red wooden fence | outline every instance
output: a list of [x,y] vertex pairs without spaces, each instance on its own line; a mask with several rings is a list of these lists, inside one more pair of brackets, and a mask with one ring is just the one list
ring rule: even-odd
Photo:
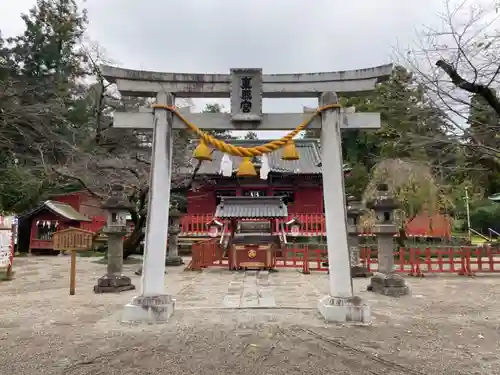
[[[299,234],[301,236],[322,236],[326,235],[325,219],[323,214],[290,214],[287,219],[275,221],[275,225],[273,229],[273,233],[276,234],[281,232],[281,228],[284,227],[286,233],[289,234],[289,227],[281,225],[294,218],[298,219],[301,224],[301,228]],[[201,215],[184,215],[181,221],[181,235],[190,236],[207,236],[209,231],[208,224],[214,217],[212,214]],[[371,235],[369,230],[367,227],[366,235]],[[229,222],[225,230],[229,232]],[[253,220],[251,219],[243,219],[246,220]]]
[[[301,224],[301,228],[299,232],[299,236],[326,236],[326,227],[324,214],[296,213],[288,215],[287,219],[275,221],[275,227],[272,229],[274,234],[281,232],[282,224],[294,218],[298,219]],[[213,219],[214,215],[210,214],[201,214],[191,215],[187,214],[182,217],[181,222],[181,235],[186,236],[207,236],[209,229],[207,224]],[[418,223],[411,222],[406,229],[408,237],[428,237],[430,232],[430,221],[425,222],[421,217]],[[370,227],[366,227],[361,236],[373,236],[372,231]],[[289,234],[289,229],[285,224],[284,228],[286,233]],[[229,232],[229,222],[225,229]]]
[[[401,273],[406,273],[411,276],[423,276],[428,273],[454,273],[460,275],[472,276],[476,273],[500,273],[500,249],[489,247],[434,247],[425,249],[419,248],[402,248],[394,253],[394,272]],[[297,268],[307,275],[311,271],[327,271],[328,267],[322,265],[327,259],[326,246],[289,244],[276,254],[275,267],[280,268]],[[203,268],[213,266],[221,266],[228,267],[228,261],[224,251],[219,246],[217,241],[213,239],[194,244],[192,248],[192,261],[189,269],[201,270]],[[362,264],[371,271],[377,271],[377,248],[362,247],[360,259]]]

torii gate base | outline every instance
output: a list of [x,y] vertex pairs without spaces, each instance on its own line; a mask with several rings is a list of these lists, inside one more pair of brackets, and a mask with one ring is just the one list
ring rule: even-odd
[[[339,103],[335,92],[354,93],[373,90],[376,83],[388,77],[392,70],[392,64],[370,69],[329,73],[296,74],[288,75],[263,75],[260,69],[233,69],[230,75],[196,75],[133,71],[106,66],[102,67],[103,76],[110,82],[116,83],[122,95],[143,96],[156,95],[158,104],[173,106],[175,94],[184,97],[231,97],[231,114],[198,114],[182,113],[188,120],[204,129],[247,130],[292,130],[309,114],[262,114],[262,97],[280,98],[287,97],[320,97],[320,106]],[[323,186],[329,265],[329,294],[318,302],[318,310],[327,321],[370,323],[370,308],[353,294],[349,256],[340,131],[346,128],[380,128],[380,115],[376,113],[354,113],[332,107],[321,113],[321,118],[311,123],[309,128],[321,128],[321,148],[323,167]],[[156,108],[153,119],[152,113],[114,113],[114,128],[154,128],[150,183],[141,294],[125,306],[122,321],[139,321],[151,323],[167,321],[174,311],[175,301],[171,296],[165,294],[164,280],[165,251],[167,242],[168,214],[170,203],[170,192],[172,145],[171,131],[185,126],[165,108]]]

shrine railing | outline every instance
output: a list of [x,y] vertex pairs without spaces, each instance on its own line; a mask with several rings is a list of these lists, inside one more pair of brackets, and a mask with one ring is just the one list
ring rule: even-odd
[[[298,234],[300,236],[308,236],[313,237],[322,236],[326,236],[326,231],[325,218],[324,214],[308,213],[290,213],[287,219],[281,220],[276,220],[274,223],[273,234],[279,234],[281,231],[281,224],[287,222],[293,218],[297,219],[302,224]],[[181,236],[208,236],[209,229],[207,224],[213,219],[214,214],[185,214],[181,220]],[[408,230],[406,234],[409,237],[433,237],[429,228],[422,226]],[[360,234],[361,237],[369,237],[374,236],[371,227],[366,227]],[[286,233],[290,234],[290,227],[283,226]],[[226,227],[226,231],[230,232],[230,222]],[[253,219],[245,219],[250,221]],[[396,233],[395,237],[399,236]]]
[[[295,218],[299,220],[302,225],[298,235],[305,236],[324,236],[326,232],[324,214],[290,214],[287,219],[274,221],[273,234],[277,234],[281,232],[281,224]],[[184,215],[181,221],[181,235],[188,236],[204,236],[208,235],[209,229],[207,224],[214,216],[210,214],[196,214],[194,215]],[[226,227],[226,231],[230,232],[230,222]],[[290,229],[285,227],[285,230],[288,234]],[[252,221],[252,219],[243,219],[247,221]]]
[[[500,249],[491,246],[475,247],[468,246],[460,247],[444,246],[440,247],[418,248],[401,248],[393,252],[394,262],[394,272],[401,273],[411,276],[421,277],[427,274],[454,274],[466,276],[471,276],[475,274],[500,273]],[[326,245],[288,244],[275,253],[274,268],[293,268],[301,270],[305,275],[313,271],[328,271],[327,261],[328,257]],[[229,263],[226,252],[220,247],[215,239],[210,239],[193,245],[192,261],[187,268],[193,270],[200,270],[207,267],[228,267]],[[361,246],[360,251],[360,263],[370,271],[376,272],[378,268],[378,252],[376,247]]]
[[[288,214],[288,218],[284,220],[276,220],[274,223],[273,234],[277,234],[281,233],[281,224],[295,218],[301,223],[301,227],[299,231],[299,236],[325,236],[326,232],[325,219],[324,214],[296,213]],[[209,231],[208,224],[214,217],[212,214],[187,214],[182,217],[181,222],[181,235],[186,236],[207,236]],[[367,227],[366,231],[361,234],[363,236],[372,236],[371,230]],[[226,226],[227,233],[231,230],[229,222]],[[290,228],[289,229],[286,225],[284,229],[288,235],[290,232]],[[253,219],[244,219],[250,221]]]

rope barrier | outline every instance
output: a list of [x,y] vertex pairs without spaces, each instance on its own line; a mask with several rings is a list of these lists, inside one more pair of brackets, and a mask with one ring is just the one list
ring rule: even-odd
[[179,113],[175,106],[172,106],[160,104],[153,104],[152,106],[153,110],[160,109],[165,109],[171,112],[176,116],[205,143],[210,144],[219,151],[229,154],[233,156],[248,157],[261,156],[261,155],[275,151],[289,143],[297,134],[306,129],[316,116],[329,109],[338,109],[342,107],[340,104],[331,104],[317,108],[310,118],[305,120],[293,130],[278,140],[274,140],[263,145],[252,147],[244,147],[232,145],[227,143],[222,140],[216,138],[202,130],[192,123]]

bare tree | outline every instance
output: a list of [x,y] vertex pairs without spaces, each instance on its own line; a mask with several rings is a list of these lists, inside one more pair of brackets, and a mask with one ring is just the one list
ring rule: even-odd
[[[114,86],[106,82],[99,69],[100,64],[104,62],[102,51],[95,44],[85,50],[88,54],[89,71],[96,79],[96,83],[86,89],[86,102],[89,106],[88,111],[93,114],[89,118],[87,139],[79,140],[63,163],[52,164],[50,168],[56,178],[60,178],[75,182],[99,199],[105,199],[111,191],[111,186],[117,183],[123,185],[131,205],[130,213],[135,230],[126,238],[124,245],[124,255],[127,256],[136,251],[143,240],[147,214],[147,206],[149,191],[149,175],[152,139],[152,131],[142,130],[117,129],[112,127],[112,112],[117,111],[136,111],[141,107],[148,107],[155,101],[151,98],[141,98],[121,97]],[[192,162],[191,153],[195,145],[191,141],[191,136],[186,130],[174,131],[172,166],[172,194],[171,205],[181,209],[185,206],[187,193],[192,187],[201,162]]]
[[420,34],[415,47],[404,51],[398,51],[400,57],[412,71],[416,72],[420,83],[425,89],[430,100],[437,108],[445,113],[448,126],[447,131],[448,137],[439,140],[444,144],[459,144],[467,150],[480,154],[484,157],[496,162],[496,157],[500,151],[500,144],[494,136],[499,131],[500,101],[496,93],[500,82],[500,33],[498,29],[498,16],[496,12],[496,4],[490,0],[473,1],[467,0],[445,0],[445,9],[434,26],[429,26]]

